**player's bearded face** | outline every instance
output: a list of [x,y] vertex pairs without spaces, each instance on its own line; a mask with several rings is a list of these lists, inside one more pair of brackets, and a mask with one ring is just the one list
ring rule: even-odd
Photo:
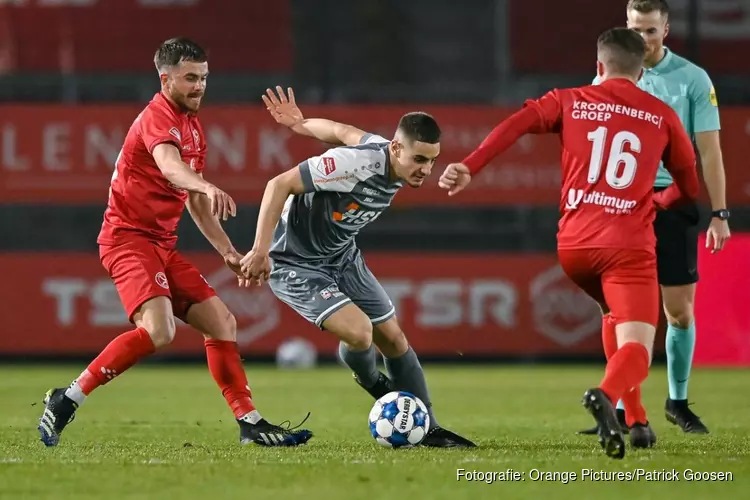
[[658,11],[643,13],[630,9],[627,13],[627,27],[634,30],[640,34],[646,43],[647,47],[646,59],[647,63],[654,64],[658,63],[657,57],[659,56],[665,39],[669,30],[669,26],[667,22],[667,18]]
[[179,106],[184,109],[191,112],[197,112],[200,107],[203,95],[205,94],[208,71],[208,67],[206,62],[182,62],[162,76],[163,85],[170,98]]
[[440,144],[431,144],[418,141],[394,141],[392,144],[393,152],[397,160],[393,165],[396,175],[410,186],[416,188],[421,186],[426,178],[429,176],[440,152]]

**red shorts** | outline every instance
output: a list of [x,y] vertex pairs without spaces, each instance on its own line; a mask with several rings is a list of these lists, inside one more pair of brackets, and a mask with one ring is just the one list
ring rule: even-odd
[[113,246],[100,245],[100,257],[102,264],[113,281],[117,290],[128,317],[132,322],[132,316],[145,301],[158,296],[165,296],[171,299],[174,316],[184,321],[191,305],[202,302],[216,295],[215,291],[209,285],[197,268],[173,249],[166,249],[144,239],[135,239],[131,241]]
[[616,324],[632,321],[642,322],[657,326],[659,315],[659,289],[655,254],[644,250],[633,250],[606,248],[597,249],[558,249],[559,262],[567,276],[598,303],[606,305]]

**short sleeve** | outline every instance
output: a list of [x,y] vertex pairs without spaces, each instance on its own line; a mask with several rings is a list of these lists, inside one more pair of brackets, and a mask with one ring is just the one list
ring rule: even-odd
[[720,130],[720,121],[717,97],[714,87],[707,73],[703,70],[699,68],[690,85],[690,98],[693,127],[695,133],[714,131]]
[[531,131],[534,133],[544,133],[557,131],[561,122],[562,116],[562,107],[560,94],[556,89],[549,92],[540,98],[535,100],[531,99],[524,102],[524,107],[529,107],[535,110],[541,119],[541,126]]
[[379,135],[374,134],[370,133],[366,133],[360,140],[360,145],[378,143],[387,143],[391,141]]
[[164,143],[173,143],[178,149],[181,147],[182,139],[180,130],[180,126],[175,116],[162,109],[155,107],[150,107],[143,112],[140,120],[141,134],[144,144],[149,153],[153,153],[153,149],[158,145]]
[[319,156],[312,157],[299,165],[301,175],[306,192],[322,191],[345,192],[351,192],[358,183],[378,174],[383,174],[385,170],[385,156],[381,150],[366,150],[353,147],[340,147],[331,149]]

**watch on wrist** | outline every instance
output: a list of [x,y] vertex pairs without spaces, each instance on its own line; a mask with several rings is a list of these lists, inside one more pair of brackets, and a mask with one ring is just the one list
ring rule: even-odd
[[730,216],[730,214],[729,210],[725,209],[718,209],[720,210],[715,210],[711,212],[712,218],[717,218],[723,221],[727,220]]

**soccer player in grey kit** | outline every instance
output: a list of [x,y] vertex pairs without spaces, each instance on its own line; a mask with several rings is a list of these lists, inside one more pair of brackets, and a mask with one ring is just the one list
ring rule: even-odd
[[[376,399],[396,389],[412,392],[427,405],[430,413],[430,430],[421,444],[434,447],[474,447],[472,442],[439,426],[434,417],[423,370],[398,323],[393,305],[385,291],[367,267],[354,239],[360,230],[384,212],[401,186],[420,187],[431,171],[440,152],[440,129],[432,116],[419,112],[408,113],[401,118],[393,141],[368,133],[354,127],[323,119],[305,119],[296,105],[292,88],[288,96],[277,86],[277,95],[269,89],[263,99],[274,119],[297,133],[341,146],[309,159],[269,181],[262,199],[253,249],[241,260],[244,276],[259,284],[267,280],[275,296],[313,324],[340,338],[339,352],[342,360],[353,370],[356,382]],[[377,355],[373,343],[383,355],[388,377],[377,368]]]

